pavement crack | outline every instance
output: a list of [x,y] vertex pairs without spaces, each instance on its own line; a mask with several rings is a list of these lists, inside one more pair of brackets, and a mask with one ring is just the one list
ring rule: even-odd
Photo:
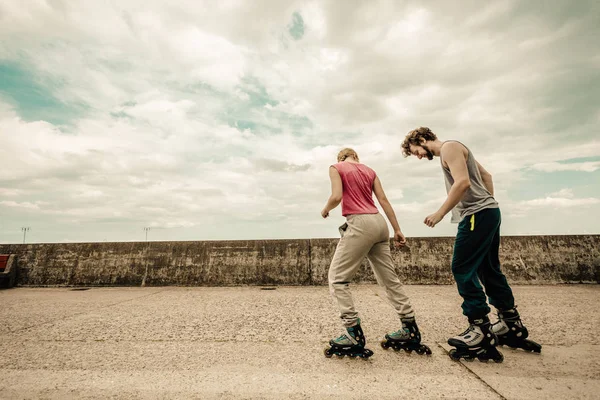
[[[475,372],[464,362],[458,361],[453,361],[458,363],[461,365],[469,372],[473,375],[481,382],[493,392],[498,395],[501,399],[506,400],[508,399],[500,393],[493,387],[487,383],[484,379]],[[439,348],[447,354],[448,354],[448,352],[440,343],[436,343]]]
[[67,317],[63,317],[54,319],[47,321],[42,322],[14,330],[9,330],[8,334],[18,333],[42,326],[52,324],[57,321],[63,321],[71,319],[88,313],[91,311],[95,311],[107,308],[126,303],[131,301],[140,299],[155,295],[163,292],[169,289],[162,289],[162,290],[141,296],[132,298],[117,302],[113,303],[90,310],[73,314]]

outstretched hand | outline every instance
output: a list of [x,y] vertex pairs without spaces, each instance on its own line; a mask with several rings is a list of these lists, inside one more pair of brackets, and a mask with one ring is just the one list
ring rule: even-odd
[[436,212],[425,218],[424,223],[428,226],[432,228],[443,219],[444,216],[439,214],[440,213]]

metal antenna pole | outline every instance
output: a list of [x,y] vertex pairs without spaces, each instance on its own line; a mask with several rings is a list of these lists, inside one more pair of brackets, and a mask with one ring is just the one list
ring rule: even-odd
[[27,231],[28,231],[32,228],[28,227],[22,227],[21,229],[23,232],[23,244],[25,244],[26,240],[26,235]]

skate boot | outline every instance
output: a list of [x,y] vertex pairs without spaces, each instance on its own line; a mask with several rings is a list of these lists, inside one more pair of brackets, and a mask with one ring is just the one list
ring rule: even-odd
[[491,325],[488,316],[480,319],[469,319],[470,325],[463,333],[452,338],[448,339],[448,344],[456,348],[448,352],[451,359],[458,361],[463,358],[467,361],[471,361],[476,358],[482,362],[486,362],[490,359],[498,363],[503,362],[503,355],[496,349],[497,343],[497,338],[491,329]]
[[526,351],[541,353],[542,346],[535,342],[527,339],[528,335],[528,331],[521,321],[519,313],[515,308],[508,310],[498,310],[498,322],[492,325],[492,331],[497,335],[499,345],[506,345],[512,348],[520,348]]
[[432,351],[428,346],[421,344],[421,336],[414,317],[408,318],[401,318],[402,328],[395,332],[385,335],[385,340],[381,341],[381,345],[383,349],[387,349],[391,347],[396,351],[403,350],[408,353],[412,353],[413,349],[417,354],[422,355],[424,354],[431,355]]
[[366,342],[359,320],[358,324],[352,327],[346,328],[346,333],[335,339],[329,340],[330,347],[325,349],[324,353],[327,358],[329,358],[335,355],[341,358],[347,355],[352,358],[359,357],[363,359],[367,359],[375,353],[365,347]]

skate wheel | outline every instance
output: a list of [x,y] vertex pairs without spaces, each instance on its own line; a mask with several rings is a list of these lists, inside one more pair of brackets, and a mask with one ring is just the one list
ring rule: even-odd
[[456,349],[453,349],[449,351],[449,356],[452,360],[457,361],[461,360],[460,359],[460,355],[458,355]]
[[536,345],[535,347],[531,347],[528,349],[529,351],[535,353],[539,353],[537,354],[541,353],[541,346],[537,347]]
[[429,355],[433,354],[432,353],[432,350],[427,346],[423,345],[425,346],[423,346],[424,354]]
[[496,349],[498,348],[492,347],[486,351],[485,357],[486,361],[489,360],[493,360],[494,362],[499,363],[503,362],[504,358],[503,354]]
[[354,359],[358,356],[355,354],[351,354],[348,356],[352,359]]
[[341,359],[345,357],[345,356],[344,354],[336,353],[337,358]]
[[416,354],[423,355],[425,353],[425,349],[421,348],[417,348],[415,351],[418,353]]
[[535,342],[529,340],[525,340],[525,342],[523,348],[528,351],[537,353],[541,353],[542,346],[539,344]]
[[387,341],[383,340],[380,343],[382,348],[386,350],[390,347],[389,343]]
[[324,354],[326,358],[331,358],[333,354],[331,353],[329,348],[325,348],[324,350]]
[[412,353],[412,349],[402,349],[406,352],[405,353],[411,354]]

